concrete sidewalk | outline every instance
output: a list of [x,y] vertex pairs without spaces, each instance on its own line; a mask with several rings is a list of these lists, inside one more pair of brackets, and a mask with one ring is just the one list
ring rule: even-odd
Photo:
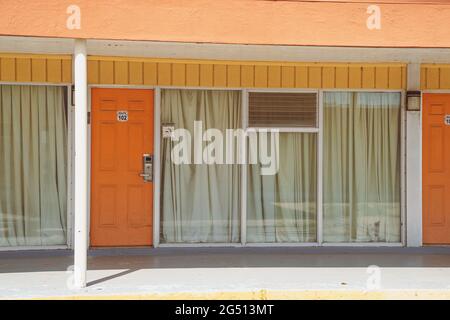
[[[450,248],[347,248],[327,247],[315,248],[273,247],[269,248],[194,248],[122,249],[100,249],[90,251],[88,263],[88,287],[82,290],[71,289],[71,266],[73,262],[72,252],[68,250],[13,252],[0,252],[0,299],[39,298],[104,299],[110,298],[129,299],[278,299],[392,299],[437,298],[450,299]],[[371,265],[377,266],[381,269],[366,269]]]

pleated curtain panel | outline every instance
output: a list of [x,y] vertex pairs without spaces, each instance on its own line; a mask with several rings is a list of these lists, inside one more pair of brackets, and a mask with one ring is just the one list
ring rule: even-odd
[[400,182],[400,162],[401,154],[400,141],[401,97],[400,93],[360,93],[335,92],[324,94],[324,193],[324,242],[400,242]]
[[65,102],[64,87],[49,86],[0,85],[0,246],[22,246],[61,245],[66,243],[67,196],[67,114]]
[[[202,243],[221,243],[240,242],[241,164],[175,164],[171,158],[171,151],[176,143],[169,138],[162,137],[161,146],[162,169],[161,184],[161,219],[160,238],[163,243],[197,242]],[[217,129],[225,135],[225,130],[241,128],[241,93],[237,91],[209,90],[170,90],[161,90],[161,121],[163,126],[168,123],[173,124],[176,129],[187,129],[194,140],[194,121],[201,121],[203,130],[212,129]],[[191,147],[191,157],[194,153],[192,142]]]
[[247,211],[247,238],[248,242],[274,243],[279,242],[315,242],[317,231],[316,227],[317,205],[317,150],[315,133],[280,133],[278,142],[279,158],[279,168],[277,173],[273,175],[261,175],[261,163],[249,165],[248,174]]

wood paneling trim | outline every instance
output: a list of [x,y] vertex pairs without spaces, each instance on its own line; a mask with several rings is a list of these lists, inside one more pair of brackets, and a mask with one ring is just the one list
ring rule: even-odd
[[[72,57],[69,55],[44,55],[22,54],[0,53],[0,82],[22,82],[51,83],[61,83],[65,84],[72,83]],[[90,79],[92,83],[98,83],[94,79]],[[92,68],[91,74],[95,70]]]
[[[147,85],[154,85],[184,87],[251,88],[324,88],[339,89],[343,88],[354,89],[401,89],[407,87],[404,78],[406,70],[406,65],[396,63],[390,64],[332,63],[311,63],[244,61],[189,60],[110,57],[100,57],[90,56],[89,61],[89,80],[91,84],[99,83],[91,80],[99,78],[100,84],[129,84],[139,84],[140,80],[131,80],[142,78],[142,69],[137,65],[143,65],[143,83]],[[123,70],[128,70],[129,83],[124,83],[125,77],[120,77],[120,81],[111,76],[119,66]],[[96,63],[110,65],[107,69],[99,69],[100,75],[96,75],[97,70]],[[124,63],[128,63],[128,67],[124,67]]]

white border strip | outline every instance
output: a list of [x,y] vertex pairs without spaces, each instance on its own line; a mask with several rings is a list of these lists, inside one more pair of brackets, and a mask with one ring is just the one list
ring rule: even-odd
[[153,246],[157,248],[160,244],[160,198],[161,176],[162,173],[161,168],[161,141],[160,137],[161,129],[161,89],[157,87],[154,91],[154,110],[153,114],[154,122],[154,132],[153,165],[153,215]]
[[[241,165],[241,202],[241,241],[242,245],[247,245],[247,202],[248,174],[248,166],[244,164],[245,165]],[[248,91],[243,89],[241,93],[242,103],[241,109],[242,119],[242,128],[246,131],[248,124]],[[245,136],[247,143],[244,144],[245,148],[243,151],[243,159],[245,159],[244,163],[247,163],[247,159],[248,157],[247,153],[248,147],[248,140]]]
[[318,123],[319,131],[317,137],[317,144],[316,142],[317,150],[317,166],[316,170],[317,174],[317,201],[316,205],[317,211],[317,241],[321,246],[323,243],[323,138],[324,124],[323,111],[324,113],[323,94],[324,92],[321,90],[318,95]]

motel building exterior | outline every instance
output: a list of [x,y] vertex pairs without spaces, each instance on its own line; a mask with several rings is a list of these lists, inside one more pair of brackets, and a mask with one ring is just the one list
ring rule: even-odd
[[[304,246],[413,247],[450,245],[450,33],[450,5],[445,1],[254,1],[250,0],[210,1],[122,1],[31,1],[0,1],[0,250],[17,250],[73,248],[76,287],[86,286],[87,250],[106,247]],[[237,163],[229,153],[247,158],[252,150],[266,146],[270,162]],[[238,132],[253,132],[253,140],[243,145],[225,143],[228,128],[235,138]],[[178,129],[185,129],[191,139],[177,137]],[[276,172],[263,175],[263,171],[275,163]],[[184,146],[179,163],[172,156]],[[208,144],[224,141],[212,152]],[[222,163],[215,162],[223,151]]]

